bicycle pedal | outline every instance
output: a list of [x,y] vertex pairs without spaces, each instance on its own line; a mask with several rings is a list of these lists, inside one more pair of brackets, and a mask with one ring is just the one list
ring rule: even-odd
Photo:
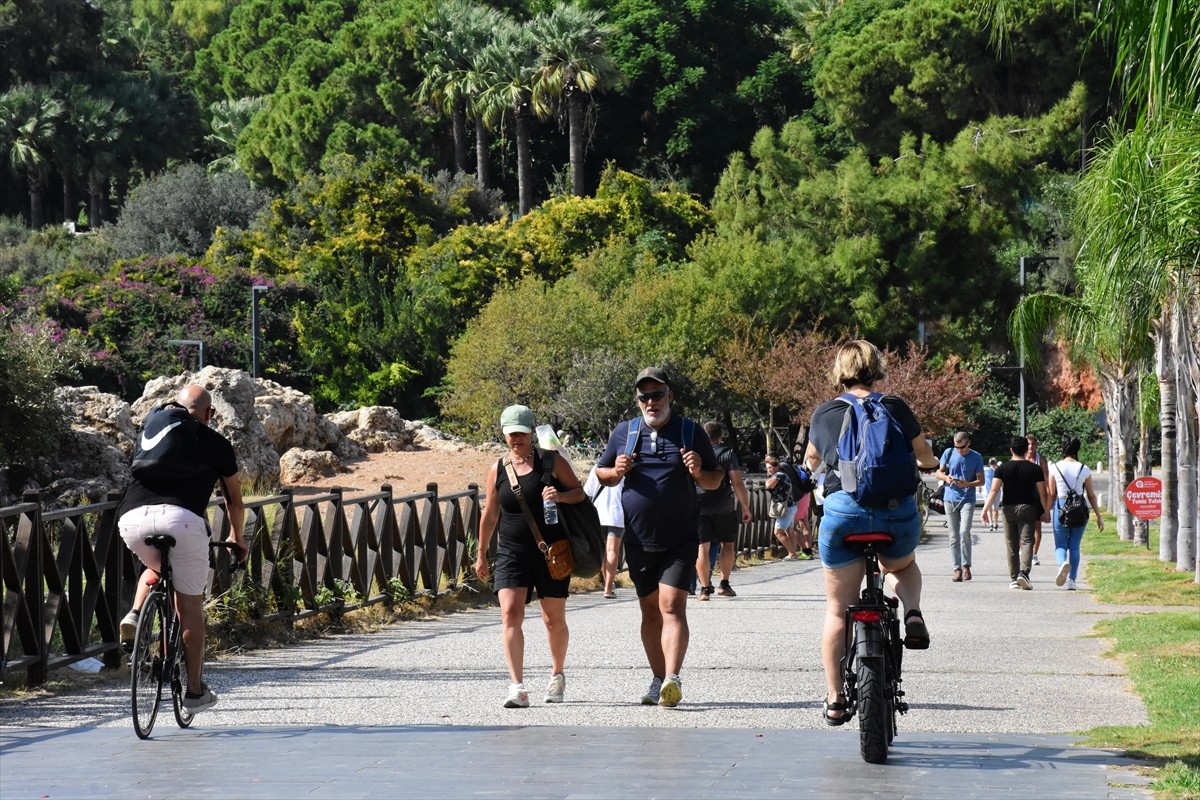
[[902,715],[907,713],[909,709],[909,705],[904,702],[898,702],[896,706],[897,711]]

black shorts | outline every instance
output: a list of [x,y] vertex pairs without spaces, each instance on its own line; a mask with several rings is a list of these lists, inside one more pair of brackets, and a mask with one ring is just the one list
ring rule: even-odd
[[699,540],[692,540],[669,550],[646,551],[633,537],[626,536],[624,540],[626,561],[630,578],[634,584],[638,598],[649,596],[658,590],[661,584],[687,591],[696,577],[696,564],[699,548]]
[[736,510],[732,510],[710,515],[702,514],[699,518],[699,542],[704,543],[732,543],[736,542],[740,524],[740,513]]
[[505,548],[498,548],[493,569],[493,587],[495,591],[507,588],[529,588],[525,603],[532,602],[535,590],[538,598],[567,598],[569,593],[570,577],[559,580],[551,579],[544,555],[538,550],[515,552],[509,551]]

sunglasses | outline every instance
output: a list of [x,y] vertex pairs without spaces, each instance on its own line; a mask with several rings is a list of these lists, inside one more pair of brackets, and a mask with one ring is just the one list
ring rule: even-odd
[[667,392],[666,390],[659,390],[657,391],[637,394],[637,398],[639,401],[644,403],[652,401],[657,401],[661,400],[666,396]]

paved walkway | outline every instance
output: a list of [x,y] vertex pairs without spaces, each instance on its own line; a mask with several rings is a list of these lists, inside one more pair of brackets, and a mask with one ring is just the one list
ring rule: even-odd
[[650,677],[640,650],[637,607],[630,588],[608,602],[597,593],[573,597],[568,606],[571,635],[566,703],[551,707],[537,702],[547,678],[548,653],[535,606],[527,623],[526,679],[535,705],[523,711],[501,708],[507,682],[501,650],[499,611],[492,608],[397,625],[371,635],[333,637],[284,649],[253,652],[210,665],[209,676],[221,703],[186,732],[175,729],[167,707],[151,742],[136,741],[129,724],[127,691],[122,685],[0,707],[0,798],[127,797],[668,797],[994,798],[1014,796],[1148,798],[1141,779],[1110,752],[1072,746],[1072,733],[1101,725],[1137,725],[1149,721],[1118,663],[1101,658],[1107,643],[1088,634],[1098,619],[1131,611],[1095,603],[1084,582],[1076,593],[1053,587],[1053,566],[1034,568],[1034,591],[1009,590],[1002,536],[976,521],[973,582],[951,583],[945,530],[935,517],[919,557],[926,576],[924,608],[934,642],[930,650],[907,656],[905,686],[912,709],[904,718],[888,766],[868,766],[859,759],[856,726],[828,730],[820,719],[819,632],[824,603],[820,569],[814,562],[775,562],[734,572],[738,597],[690,603],[691,645],[684,671],[684,703],[674,710],[636,704]]

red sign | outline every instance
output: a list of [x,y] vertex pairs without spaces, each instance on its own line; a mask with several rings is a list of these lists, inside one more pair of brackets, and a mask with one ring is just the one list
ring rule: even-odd
[[1145,520],[1158,519],[1162,514],[1162,482],[1157,478],[1149,476],[1137,478],[1129,484],[1125,491],[1124,496],[1125,503],[1128,509],[1135,517]]

